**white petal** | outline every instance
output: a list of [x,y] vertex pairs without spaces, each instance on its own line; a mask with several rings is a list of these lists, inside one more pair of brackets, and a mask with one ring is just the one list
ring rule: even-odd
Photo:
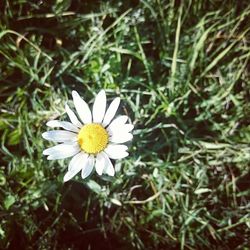
[[48,131],[43,133],[42,136],[44,139],[56,142],[69,142],[76,141],[77,139],[77,134],[74,133],[69,131],[61,130],[54,130],[52,131]]
[[92,171],[94,166],[94,157],[91,155],[90,155],[87,160],[85,165],[83,166],[81,174],[81,177],[84,179],[88,177]]
[[82,127],[82,125],[74,113],[69,107],[66,103],[65,105],[65,109],[68,115],[71,122],[71,123],[80,128]]
[[76,154],[80,151],[79,150],[77,151],[65,154],[60,153],[51,155],[50,154],[47,158],[47,160],[54,160],[63,159],[74,156]]
[[116,135],[118,132],[118,134],[123,133],[127,133],[131,132],[134,128],[135,127],[131,124],[121,124],[123,125],[118,125],[109,127],[108,130],[109,134],[112,135]]
[[122,143],[132,140],[133,136],[131,133],[116,133],[116,134],[111,136],[110,139],[111,142],[116,143]]
[[130,124],[125,124],[122,129],[124,130],[122,131],[130,132],[134,129],[134,125]]
[[105,155],[103,156],[105,160],[105,166],[103,172],[104,173],[105,173],[111,176],[114,176],[115,172],[114,168],[112,163],[107,155],[108,154],[102,153]]
[[71,142],[73,143],[65,143],[59,144],[55,146],[45,149],[43,152],[44,155],[49,155],[51,154],[60,152],[65,153],[73,148],[79,148],[78,144],[75,142]]
[[75,171],[73,170],[79,166],[77,165],[81,165],[82,167],[84,166],[80,164],[85,163],[86,160],[87,162],[88,154],[85,153],[81,151],[81,152],[74,156],[71,160],[68,167],[68,171]]
[[123,145],[115,145],[109,144],[111,145],[107,145],[109,146],[104,150],[105,152],[109,157],[109,158],[114,159],[119,159],[127,157],[129,154],[125,151],[129,148],[127,146]]
[[101,90],[97,95],[95,99],[95,101],[93,107],[93,122],[96,123],[101,123],[104,117],[105,112],[106,108],[106,95],[104,90]]
[[76,155],[80,150],[79,146],[77,145],[73,145],[61,144],[47,149],[43,151],[44,156],[45,155],[48,155],[47,159],[49,160],[62,159],[70,157]]
[[120,116],[113,120],[110,125],[109,125],[107,129],[109,133],[110,131],[111,133],[111,131],[116,129],[125,124],[128,119],[128,116],[123,115],[121,116]]
[[80,118],[84,124],[87,124],[92,122],[92,115],[88,105],[79,95],[76,91],[72,91],[72,95],[74,104],[77,112]]
[[67,172],[64,177],[63,181],[66,182],[73,178],[77,173],[69,172]]
[[49,121],[45,124],[48,126],[53,128],[56,127],[61,127],[65,129],[66,130],[72,131],[73,132],[77,132],[77,133],[79,132],[79,128],[75,125],[69,122],[56,120],[53,120]]
[[73,178],[81,169],[77,172],[72,172],[68,171],[65,175],[63,181],[66,182]]
[[64,178],[64,182],[65,182],[69,180],[74,177],[77,173],[81,171],[82,167],[83,168],[87,161],[88,155],[81,152],[74,157],[72,159],[69,164],[69,171],[65,174]]
[[101,153],[97,154],[96,159],[96,165],[95,163],[96,172],[99,174],[97,175],[102,175],[104,167],[105,167],[105,159],[104,154],[103,152],[99,152]]
[[111,103],[109,107],[106,112],[104,119],[102,123],[105,128],[111,121],[115,115],[120,103],[120,98],[118,97],[114,99]]

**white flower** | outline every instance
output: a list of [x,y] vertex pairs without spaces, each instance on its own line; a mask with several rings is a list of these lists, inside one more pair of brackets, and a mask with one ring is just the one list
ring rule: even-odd
[[120,98],[115,98],[106,111],[106,95],[104,90],[101,90],[97,95],[94,102],[92,113],[88,105],[79,95],[76,91],[72,91],[74,105],[80,120],[77,117],[66,103],[65,108],[71,122],[52,120],[47,122],[47,126],[54,128],[55,127],[63,128],[65,130],[54,130],[43,133],[42,137],[47,140],[62,143],[49,148],[43,151],[43,155],[47,155],[48,160],[62,159],[73,156],[68,167],[68,171],[64,177],[65,182],[74,177],[77,173],[81,171],[81,175],[83,179],[89,176],[95,166],[96,171],[99,175],[106,174],[114,176],[115,172],[114,167],[110,159],[120,159],[128,156],[127,146],[122,144],[132,139],[134,137],[131,133],[134,127],[132,124],[126,124],[128,117],[124,115],[120,116],[113,120],[120,103]]

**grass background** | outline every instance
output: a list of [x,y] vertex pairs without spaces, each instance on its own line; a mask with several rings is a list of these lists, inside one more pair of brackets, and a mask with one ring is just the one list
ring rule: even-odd
[[[250,131],[250,93],[249,68],[250,46],[250,5],[248,0],[198,0],[176,1],[172,0],[108,1],[53,0],[45,1],[9,0],[0,2],[0,134],[1,140],[0,163],[0,249],[7,249],[249,249],[250,229],[249,187]],[[134,137],[130,150],[130,157],[116,163],[117,171],[115,178],[99,177],[95,174],[86,180],[81,180],[79,176],[64,184],[62,180],[67,168],[68,160],[47,162],[41,152],[50,145],[41,138],[41,133],[47,130],[45,122],[55,118],[65,119],[64,102],[71,99],[70,93],[75,88],[88,101],[93,102],[94,95],[102,88],[106,89],[109,101],[118,95],[124,99],[119,113],[129,114],[135,126]]]

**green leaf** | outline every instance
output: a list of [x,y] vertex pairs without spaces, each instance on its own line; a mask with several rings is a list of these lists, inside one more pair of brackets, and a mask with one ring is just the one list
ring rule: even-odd
[[11,195],[9,195],[5,198],[4,202],[4,206],[6,209],[7,211],[15,202],[15,197]]
[[86,184],[91,190],[98,194],[102,193],[101,192],[101,187],[98,183],[93,180],[89,180]]
[[18,129],[14,130],[8,135],[8,145],[13,145],[11,146],[19,144],[21,136],[20,130]]
[[122,206],[122,203],[118,200],[114,198],[111,198],[110,201],[114,204],[118,206]]
[[200,194],[208,192],[211,192],[213,190],[206,188],[202,188],[195,190],[194,194],[195,193],[196,194]]

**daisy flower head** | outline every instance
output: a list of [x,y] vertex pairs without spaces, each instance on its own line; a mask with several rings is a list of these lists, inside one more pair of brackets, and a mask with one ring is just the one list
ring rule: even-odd
[[47,126],[53,128],[59,127],[63,129],[49,131],[42,134],[42,137],[47,140],[60,143],[43,151],[43,154],[46,155],[48,160],[65,159],[63,158],[74,157],[69,161],[68,170],[64,177],[64,182],[68,181],[81,171],[81,176],[83,179],[89,176],[94,168],[94,166],[98,175],[107,174],[114,177],[115,169],[110,159],[120,159],[128,156],[128,147],[122,143],[132,140],[133,136],[131,132],[134,127],[132,124],[127,123],[128,117],[124,115],[119,116],[114,119],[115,115],[120,103],[120,98],[117,96],[106,110],[106,95],[104,90],[101,90],[97,95],[94,102],[92,112],[87,104],[76,91],[72,91],[73,102],[78,116],[72,111],[66,103],[65,108],[67,114],[70,120],[70,122],[65,121],[53,120],[47,122]]

